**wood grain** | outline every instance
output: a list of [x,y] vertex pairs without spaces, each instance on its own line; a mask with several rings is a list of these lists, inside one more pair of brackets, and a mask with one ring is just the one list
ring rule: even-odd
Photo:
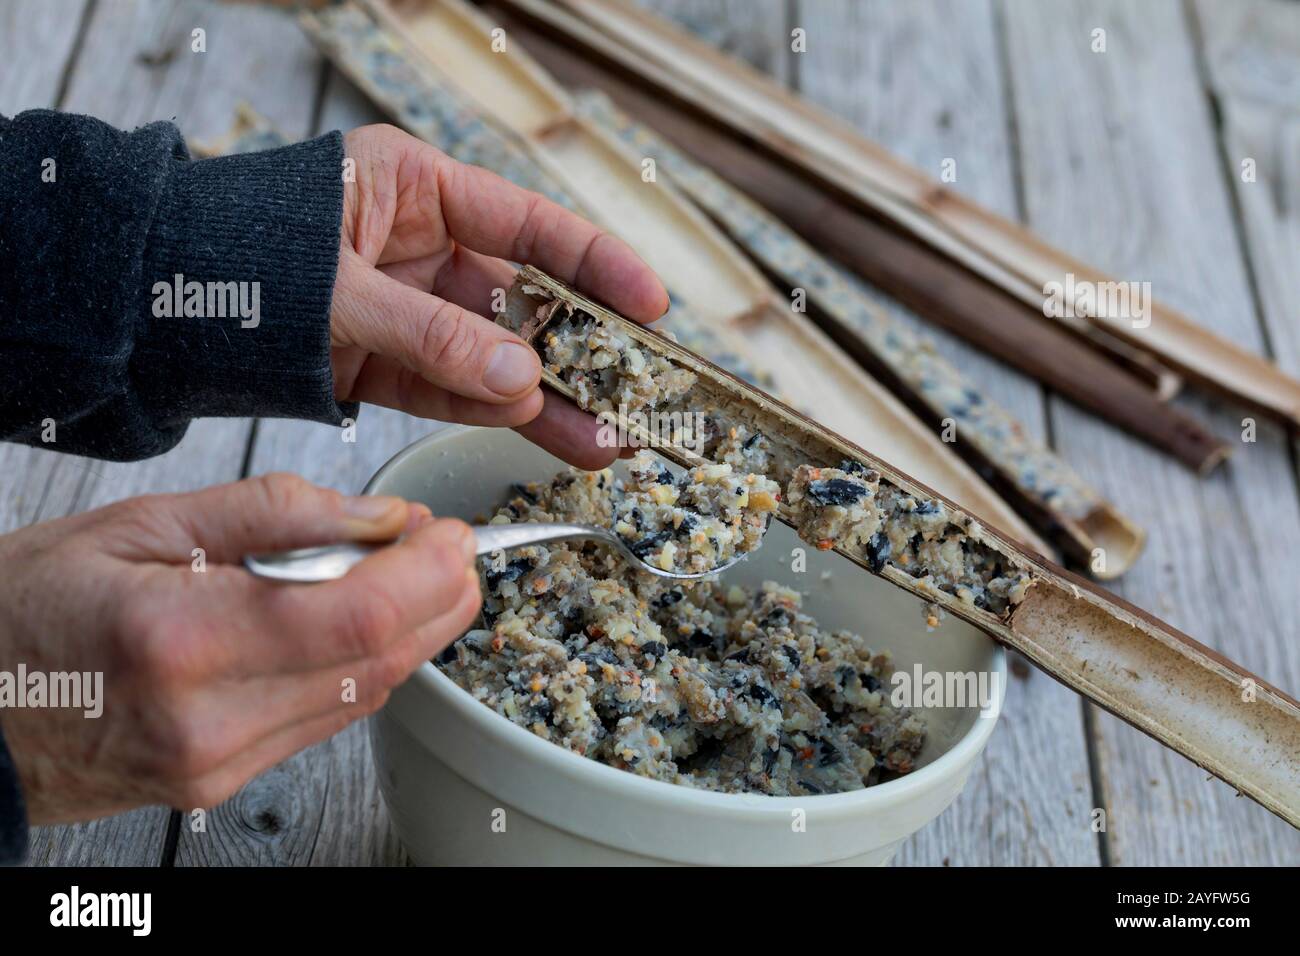
[[[1218,108],[1224,173],[1234,189],[1255,288],[1272,358],[1286,371],[1300,374],[1300,213],[1300,7],[1280,0],[1245,0],[1231,5],[1200,0],[1195,7],[1206,77]],[[1254,180],[1246,178],[1243,162],[1254,161]]]
[[[80,61],[69,83],[67,108],[90,113],[127,128],[161,119],[174,119],[186,138],[214,139],[228,128],[237,103],[249,99],[289,137],[300,138],[308,132],[319,72],[318,60],[288,12],[249,5],[231,5],[202,0],[115,0],[97,5],[88,26]],[[191,52],[191,32],[200,27],[206,31],[206,53]]]
[[790,30],[798,24],[790,22],[793,0],[638,0],[639,5],[677,22],[729,55],[739,58],[783,83],[793,85],[798,72],[800,54],[792,53]]
[[54,107],[66,71],[70,64],[80,27],[87,10],[89,0],[77,0],[56,4],[43,0],[12,0],[0,5],[0,63],[5,64],[0,76],[0,115],[13,116],[26,109]]
[[[1017,0],[1007,3],[1003,22],[1017,126],[1028,223],[1048,239],[1114,273],[1152,281],[1154,295],[1245,347],[1261,352],[1264,340],[1251,300],[1239,234],[1218,160],[1215,135],[1182,6],[1169,0],[1141,4],[1072,2],[1047,5]],[[1284,437],[1261,422],[1258,442],[1240,445],[1230,467],[1199,483],[1133,441],[1054,401],[1050,410],[1058,445],[1109,497],[1151,530],[1147,555],[1119,585],[1118,591],[1285,688],[1300,687],[1300,656],[1294,653],[1295,621],[1300,614],[1300,592],[1294,586],[1293,542],[1300,539],[1300,510]],[[1114,862],[1149,865],[1296,862],[1296,832],[1146,738],[1103,714],[1097,716],[1097,748],[1110,811],[1108,845]],[[1240,434],[1242,416],[1186,400],[1222,434]],[[1107,52],[1090,51],[1092,30],[1106,29]]]

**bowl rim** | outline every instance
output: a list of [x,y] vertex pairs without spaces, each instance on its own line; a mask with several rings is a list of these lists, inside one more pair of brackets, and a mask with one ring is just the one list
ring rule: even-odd
[[[607,790],[621,790],[627,797],[680,809],[687,805],[702,810],[788,815],[791,809],[816,809],[819,815],[843,816],[894,805],[931,788],[974,761],[986,745],[1001,715],[1007,691],[1007,668],[1005,647],[986,634],[982,635],[994,648],[988,671],[998,674],[998,691],[989,716],[976,716],[972,726],[943,753],[914,772],[860,790],[803,796],[775,796],[747,793],[727,793],[642,777],[579,755],[556,743],[544,740],[486,706],[441,672],[432,661],[425,661],[394,694],[418,686],[453,708],[462,717],[509,749],[521,750],[536,762],[549,764],[580,783]],[[491,430],[481,426],[450,425],[407,445],[380,467],[365,485],[362,494],[375,494],[375,488],[390,474],[429,445],[439,444],[460,433]]]

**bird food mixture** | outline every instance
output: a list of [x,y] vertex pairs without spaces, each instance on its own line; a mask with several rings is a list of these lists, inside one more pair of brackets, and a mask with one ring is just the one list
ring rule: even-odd
[[593,412],[635,412],[668,404],[684,397],[698,380],[694,373],[676,366],[664,357],[648,353],[615,327],[582,316],[570,315],[561,319],[545,334],[545,363],[574,389],[583,408]]
[[801,537],[824,551],[838,544],[846,547],[859,548],[868,544],[881,524],[881,512],[876,502],[880,476],[846,461],[843,468],[820,468],[805,464],[798,467],[790,481],[787,502],[797,530]]
[[660,569],[682,573],[705,573],[757,548],[778,505],[779,485],[761,475],[736,473],[728,463],[711,464],[688,470],[677,476],[651,452],[641,451],[632,459],[629,477],[614,502],[613,529],[639,557]]
[[[858,634],[824,630],[802,609],[800,593],[771,582],[754,591],[711,580],[680,583],[637,571],[610,549],[596,542],[574,541],[512,550],[485,569],[484,627],[466,634],[439,657],[438,666],[463,689],[513,722],[579,754],[652,779],[728,792],[805,795],[855,790],[911,769],[926,737],[922,719],[889,703],[890,657],[872,652]],[[677,488],[682,479],[661,483],[657,462],[638,458],[631,481],[621,488],[610,472],[564,472],[548,482],[519,485],[493,521],[576,521],[609,524],[611,513],[626,521],[625,497],[658,484]],[[673,508],[689,495],[704,512],[716,486],[688,481]],[[774,494],[771,488],[750,486],[748,498]],[[653,518],[666,529],[674,520],[662,512]]]
[[536,342],[547,369],[574,390],[579,406],[594,412],[628,410],[702,415],[705,423],[704,459],[729,465],[735,472],[767,476],[783,489],[784,516],[807,542],[821,549],[836,547],[859,557],[875,572],[890,566],[914,578],[922,592],[951,594],[966,604],[1002,616],[1023,599],[1031,577],[1005,555],[984,543],[980,524],[936,499],[912,496],[857,461],[809,463],[807,454],[786,436],[765,433],[751,411],[711,389],[697,374],[656,353],[613,323],[570,306],[558,299],[540,307],[553,315]]

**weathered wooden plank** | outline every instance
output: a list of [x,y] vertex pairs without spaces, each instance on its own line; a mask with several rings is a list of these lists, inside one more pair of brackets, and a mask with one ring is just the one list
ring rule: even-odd
[[[207,833],[195,833],[183,825],[177,847],[176,865],[404,865],[407,859],[392,830],[378,790],[364,721],[264,772],[207,816]],[[358,492],[373,472],[396,451],[439,426],[392,410],[366,406],[358,417],[354,442],[347,442],[341,429],[309,423],[265,419],[259,425],[249,467],[253,475],[282,469],[296,472],[313,481],[348,492]],[[319,130],[344,129],[382,120],[381,114],[345,79],[331,71],[322,104]]]
[[[993,12],[989,3],[960,0],[928,0],[901,5],[880,1],[825,0],[799,4],[793,23],[808,30],[808,48],[800,73],[804,95],[850,122],[894,152],[939,176],[945,160],[955,160],[955,188],[1003,215],[1017,216],[1014,159]],[[1001,723],[967,788],[948,812],[902,847],[897,861],[915,864],[1095,864],[1099,860],[1096,840],[1088,825],[1093,800],[1079,698],[1062,686],[1019,661],[1015,667]],[[937,340],[940,352],[1012,411],[1037,437],[1044,435],[1043,393],[1034,383],[881,297],[892,313]]]
[[0,6],[0,62],[5,66],[0,78],[0,115],[12,116],[26,109],[53,107],[74,51],[79,31],[89,0],[69,0],[55,5],[44,0],[12,0]]
[[[1125,279],[1152,282],[1152,293],[1242,346],[1262,352],[1264,341],[1252,302],[1242,252],[1183,9],[1174,1],[1041,4],[1010,0],[1003,16],[1028,222],[1047,239]],[[1300,514],[1284,436],[1261,423],[1258,442],[1241,444],[1231,466],[1203,482],[1068,406],[1053,400],[1050,412],[1057,443],[1113,500],[1151,530],[1148,553],[1116,589],[1285,689],[1300,686],[1300,658],[1293,645],[1300,595],[1294,584],[1293,542],[1300,539]],[[1300,848],[1294,831],[1183,760],[1105,714],[1098,714],[1096,741],[1109,812],[1108,844],[1113,862],[1135,864],[1223,864],[1296,862]],[[1240,435],[1241,412],[1187,399],[1222,435]],[[1105,30],[1106,52],[1092,52],[1095,29]]]
[[405,865],[407,859],[390,826],[379,793],[364,721],[262,773],[206,816],[206,832],[194,833],[186,817],[182,821],[175,862],[177,866]]
[[[126,129],[156,119],[175,119],[187,137],[213,137],[228,125],[234,105],[241,99],[257,98],[268,112],[296,133],[309,130],[315,83],[315,57],[286,12],[194,2],[178,4],[122,0],[95,6],[61,108],[87,113]],[[238,478],[251,430],[251,420],[216,419],[196,422],[178,448],[159,458],[128,464],[98,462],[50,452],[9,446],[0,450],[7,487],[0,494],[0,525],[10,528],[149,492],[184,491]],[[33,834],[31,863],[58,865],[97,863],[155,865],[161,861],[169,811],[151,808],[83,825],[37,829]],[[206,29],[207,53],[190,52],[191,29]],[[19,43],[34,46],[36,41],[19,30]]]
[[[106,118],[125,129],[156,120],[173,118],[187,138],[209,139],[228,129],[235,106],[242,100],[256,101],[258,108],[290,137],[302,138],[309,130],[319,73],[317,56],[302,36],[289,12],[250,4],[217,3],[212,0],[115,0],[96,6],[85,37],[81,59],[69,85],[67,108]],[[194,30],[205,30],[206,52],[194,52]]]
[[1219,109],[1223,165],[1236,194],[1252,274],[1273,359],[1285,370],[1300,374],[1300,228],[1300,6],[1279,0],[1245,0],[1232,4],[1201,1],[1194,8],[1207,78]]
[[788,22],[793,0],[636,0],[640,5],[661,15],[675,20],[729,54],[745,60],[755,67],[788,84],[795,78],[797,65],[791,47],[790,30],[799,25]]

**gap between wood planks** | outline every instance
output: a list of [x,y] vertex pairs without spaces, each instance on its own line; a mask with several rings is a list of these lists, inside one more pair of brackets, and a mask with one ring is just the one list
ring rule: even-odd
[[62,70],[53,105],[53,109],[62,109],[67,95],[74,69],[79,60],[89,26],[100,0],[88,0],[82,11],[74,39],[67,59]]
[[[1213,121],[1223,185],[1231,206],[1234,221],[1237,225],[1237,240],[1245,263],[1247,282],[1253,307],[1257,316],[1265,355],[1282,367],[1282,359],[1266,318],[1268,308],[1263,296],[1257,262],[1252,245],[1247,239],[1245,226],[1246,216],[1236,185],[1236,174],[1229,160],[1229,146],[1223,105],[1212,76],[1206,44],[1205,27],[1194,0],[1182,0],[1182,7],[1192,41],[1197,72]],[[1293,440],[1287,444],[1297,497],[1300,497],[1300,442]]]
[[[1001,2],[994,2],[991,7],[999,70],[1006,103],[1006,133],[1014,198],[1016,221],[1027,225],[1027,199],[1024,184],[1020,130],[1015,99],[1012,93],[1013,78],[1006,32],[1005,11]],[[1099,753],[1095,705],[1081,696],[1079,701],[1082,729],[1093,808],[1103,808],[1108,816],[1110,812],[1101,758]],[[1043,441],[1055,452],[1062,454],[1056,440],[1057,421],[1050,391],[1046,385],[1038,383],[1045,432]],[[1101,867],[1109,867],[1113,864],[1108,831],[1104,828],[1096,833],[1098,859]]]

